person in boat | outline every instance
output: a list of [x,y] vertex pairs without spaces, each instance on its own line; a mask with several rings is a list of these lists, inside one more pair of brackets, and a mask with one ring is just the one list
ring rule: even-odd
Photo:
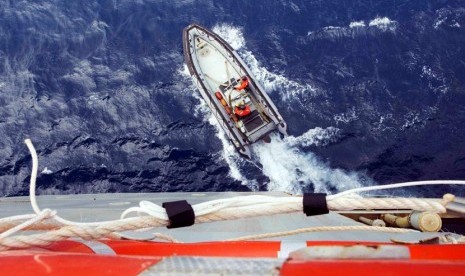
[[250,106],[245,104],[244,101],[245,100],[243,100],[236,104],[234,112],[238,117],[244,117],[250,114],[251,113]]
[[240,81],[239,85],[235,86],[234,89],[238,90],[238,91],[246,89],[248,86],[248,80],[247,76],[242,76],[240,80]]

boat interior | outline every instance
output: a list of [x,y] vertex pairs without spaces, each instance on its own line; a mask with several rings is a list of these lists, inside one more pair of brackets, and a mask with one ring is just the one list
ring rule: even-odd
[[250,113],[242,117],[237,116],[238,126],[244,134],[248,134],[253,132],[268,124],[269,120],[263,109],[259,107],[254,95],[256,94],[254,88],[250,84],[245,90],[239,90],[233,88],[239,84],[240,78],[246,74],[237,69],[230,64],[232,62],[222,52],[208,42],[199,37],[195,37],[195,48],[198,53],[197,57],[197,61],[202,71],[200,72],[205,78],[210,93],[221,92],[222,97],[225,99],[229,107],[234,111],[234,108],[242,104],[250,108]]

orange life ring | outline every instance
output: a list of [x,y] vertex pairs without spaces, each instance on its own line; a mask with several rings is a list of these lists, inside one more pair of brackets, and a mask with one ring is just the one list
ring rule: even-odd
[[[146,242],[127,240],[102,240],[92,241],[101,245],[94,248],[85,241],[71,240],[65,240],[56,242],[42,248],[46,252],[97,254],[95,248],[109,247],[117,255],[132,255],[158,257],[163,257],[176,255],[181,256],[207,256],[230,257],[276,257],[278,252],[282,246],[281,241],[241,241],[219,242],[183,243]],[[345,246],[362,245],[370,247],[382,245],[392,245],[408,248],[411,260],[453,260],[465,262],[465,245],[461,244],[406,244],[408,245],[377,242],[345,241],[305,241],[306,247],[323,246]]]
[[[156,270],[157,265],[163,266],[163,261],[184,256],[196,257],[213,266],[219,262],[208,257],[237,259],[239,264],[245,260],[275,260],[282,253],[289,254],[287,250],[286,241],[259,241],[225,242],[177,243],[113,240],[101,240],[95,241],[106,247],[111,248],[114,254],[99,253],[98,246],[92,249],[93,245],[84,244],[79,241],[66,240],[57,242],[41,248],[33,248],[26,250],[18,250],[4,251],[0,253],[0,263],[7,269],[8,274],[15,275],[89,275],[138,275],[151,267]],[[386,243],[350,241],[306,241],[307,249],[316,246],[323,246],[329,251],[336,246],[356,246],[364,245],[371,248],[377,248],[384,245],[390,245],[409,252],[405,258],[381,258],[375,259],[362,257],[354,259],[334,258],[318,259],[295,256],[291,256],[279,264],[271,262],[271,269],[279,270],[280,275],[333,275],[338,276],[342,274],[359,275],[364,275],[368,272],[379,271],[384,275],[393,275],[401,272],[410,276],[420,276],[434,274],[462,275],[465,270],[465,244],[416,244],[410,245]]]

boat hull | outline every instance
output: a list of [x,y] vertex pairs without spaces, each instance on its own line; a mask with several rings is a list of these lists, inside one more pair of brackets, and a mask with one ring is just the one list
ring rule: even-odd
[[[245,63],[231,46],[219,36],[195,23],[185,28],[183,32],[183,44],[185,60],[194,83],[197,88],[228,138],[242,156],[251,157],[250,147],[251,144],[261,140],[267,140],[270,132],[277,131],[286,136],[287,125],[271,100],[265,92],[262,86],[258,83]],[[243,117],[237,114],[237,109],[241,104],[247,106],[249,113]],[[246,88],[240,90],[241,80],[245,76],[248,84]]]

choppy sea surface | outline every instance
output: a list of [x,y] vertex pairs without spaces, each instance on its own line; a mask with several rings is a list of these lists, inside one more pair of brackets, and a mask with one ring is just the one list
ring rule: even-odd
[[[465,179],[465,1],[399,1],[284,0],[280,1],[210,0],[67,1],[63,0],[0,1],[0,196],[27,195],[30,177],[31,159],[23,142],[24,138],[31,138],[39,153],[38,194],[185,191],[257,191],[276,190],[297,193],[313,191],[333,193],[360,186],[429,179]],[[182,29],[194,22],[211,29],[231,44],[263,85],[288,124],[289,137],[273,136],[271,143],[255,143],[251,160],[242,159],[229,143],[190,80],[182,56]],[[391,195],[440,196],[445,190],[465,196],[464,188],[456,187],[406,189],[386,192]]]

